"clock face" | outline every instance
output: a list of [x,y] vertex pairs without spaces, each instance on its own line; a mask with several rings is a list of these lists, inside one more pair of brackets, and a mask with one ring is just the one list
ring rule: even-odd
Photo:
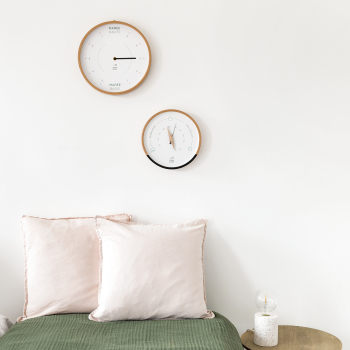
[[139,86],[146,77],[150,67],[151,61],[151,55],[149,46],[147,41],[140,31],[126,23],[113,21],[103,23],[91,29],[85,36],[80,44],[78,58],[80,69],[84,77],[91,86],[102,92],[110,94],[121,94],[129,92]]
[[200,149],[201,143],[201,136],[199,128],[195,121],[186,113],[176,110],[165,110],[154,115],[147,123],[144,128],[142,136],[142,141],[144,150],[148,158],[154,163],[162,168],[171,169],[176,169],[184,167],[193,161],[196,157]]

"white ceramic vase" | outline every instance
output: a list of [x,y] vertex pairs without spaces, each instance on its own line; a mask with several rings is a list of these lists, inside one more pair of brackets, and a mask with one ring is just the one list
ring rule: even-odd
[[265,314],[261,312],[256,312],[254,319],[254,344],[265,347],[272,347],[278,345],[278,316],[275,314],[271,314],[267,316],[264,316]]

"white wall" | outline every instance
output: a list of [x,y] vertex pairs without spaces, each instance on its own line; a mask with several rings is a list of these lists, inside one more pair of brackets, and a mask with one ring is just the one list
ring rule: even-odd
[[[0,210],[0,312],[14,319],[21,314],[23,299],[23,258],[20,219],[22,214],[49,217],[75,216],[129,212],[139,222],[175,222],[204,217],[209,220],[206,248],[206,276],[209,307],[227,316],[237,327],[240,333],[253,326],[254,294],[260,287],[269,286],[278,292],[280,301],[277,310],[281,323],[318,328],[334,334],[342,340],[345,348],[350,348],[349,255],[350,169],[349,115],[350,71],[350,3],[346,0],[112,0],[108,1],[82,0],[49,1],[45,0],[2,1],[0,16],[1,49],[0,62],[0,115]],[[77,56],[79,43],[87,31],[98,23],[114,19],[132,23],[144,33],[151,47],[153,59],[149,76],[138,89],[127,95],[111,96],[94,91],[85,81],[78,68]],[[166,108],[176,108],[187,112],[197,120],[202,131],[203,145],[198,158],[186,168],[170,172],[157,167],[144,156],[140,141],[143,125],[155,113]]]

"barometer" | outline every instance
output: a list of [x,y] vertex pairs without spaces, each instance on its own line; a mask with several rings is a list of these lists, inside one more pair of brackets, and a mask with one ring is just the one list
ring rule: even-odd
[[179,169],[191,163],[197,157],[201,144],[201,135],[199,127],[193,118],[187,114],[181,111],[172,109],[168,109],[157,113],[148,120],[142,132],[142,143],[145,154],[154,164],[166,169]]

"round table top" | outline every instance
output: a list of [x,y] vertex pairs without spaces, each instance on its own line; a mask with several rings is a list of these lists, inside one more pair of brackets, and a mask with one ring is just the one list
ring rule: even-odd
[[242,343],[245,349],[252,350],[272,349],[275,350],[342,350],[342,344],[340,340],[331,334],[316,329],[294,326],[278,326],[278,345],[273,347],[262,347],[254,344],[254,331],[249,330],[242,335],[241,338]]

